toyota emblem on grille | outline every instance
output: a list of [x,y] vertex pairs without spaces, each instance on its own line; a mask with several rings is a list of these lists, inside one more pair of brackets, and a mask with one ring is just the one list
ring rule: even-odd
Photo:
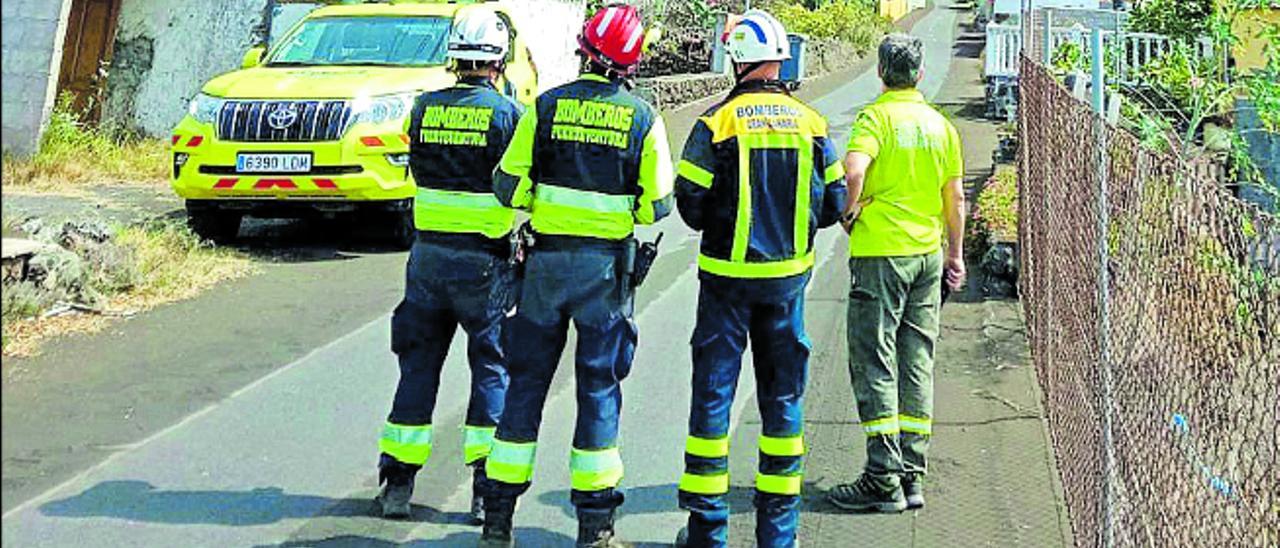
[[285,130],[292,126],[298,117],[298,113],[296,105],[292,104],[287,104],[278,107],[269,114],[267,121],[270,126],[277,130]]

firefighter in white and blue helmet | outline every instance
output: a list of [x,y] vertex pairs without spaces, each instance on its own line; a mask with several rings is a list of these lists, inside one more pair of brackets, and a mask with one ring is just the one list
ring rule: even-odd
[[729,27],[726,44],[738,82],[728,96],[697,119],[686,142],[676,181],[676,206],[684,222],[701,234],[697,320],[691,342],[693,367],[691,410],[682,477],[679,483],[679,505],[691,514],[677,544],[702,547],[726,546],[728,539],[728,466],[730,417],[743,354],[749,342],[752,349],[762,427],[755,497],[757,546],[772,548],[790,548],[796,544],[803,470],[803,402],[810,346],[804,327],[804,293],[814,265],[816,230],[836,224],[846,198],[841,159],[827,133],[827,122],[817,112],[791,95],[780,76],[782,62],[790,58],[788,35],[781,24],[765,11],[751,10]]

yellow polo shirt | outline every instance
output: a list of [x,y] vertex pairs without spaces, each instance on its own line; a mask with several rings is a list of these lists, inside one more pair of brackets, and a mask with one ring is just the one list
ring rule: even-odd
[[847,151],[867,154],[872,160],[859,201],[865,204],[851,232],[849,253],[853,257],[885,257],[918,255],[935,252],[941,248],[944,228],[942,190],[948,180],[964,176],[962,149],[957,131],[945,117],[926,102],[919,91],[911,89],[884,92],[878,100],[861,111],[853,124]]

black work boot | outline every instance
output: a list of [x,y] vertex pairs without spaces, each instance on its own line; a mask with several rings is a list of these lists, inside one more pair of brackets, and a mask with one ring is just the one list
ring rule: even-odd
[[900,513],[908,507],[903,492],[902,486],[876,479],[864,472],[856,482],[838,485],[830,490],[827,497],[832,504],[841,509],[856,512]]
[[414,485],[414,478],[419,467],[402,463],[394,459],[384,458],[379,467],[379,483],[383,486],[381,492],[376,496],[375,501],[379,506],[382,517],[389,519],[408,519],[411,514],[410,502],[412,497]]
[[485,459],[481,459],[469,465],[473,468],[473,486],[471,504],[468,518],[471,525],[483,525],[485,521],[484,518],[484,499],[482,495],[482,483],[486,477],[485,474]]
[[923,508],[925,505],[925,501],[923,493],[924,489],[924,475],[917,473],[909,473],[901,476],[901,483],[908,509],[914,510]]
[[579,508],[577,512],[579,524],[579,530],[577,542],[577,548],[621,548],[628,546],[616,538],[614,528],[615,509],[591,509]]
[[483,531],[478,545],[482,548],[507,548],[513,546],[513,518],[516,502],[515,497],[498,497],[490,496],[483,499],[484,513]]

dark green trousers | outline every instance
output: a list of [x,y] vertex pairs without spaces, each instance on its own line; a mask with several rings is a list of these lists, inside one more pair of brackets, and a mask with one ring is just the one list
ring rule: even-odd
[[851,285],[848,310],[847,333],[849,352],[849,367],[859,415],[867,440],[866,472],[886,486],[898,484],[900,474],[926,472],[926,455],[932,428],[933,384],[933,363],[941,303],[942,255],[938,253],[903,257],[855,257],[850,259]]

